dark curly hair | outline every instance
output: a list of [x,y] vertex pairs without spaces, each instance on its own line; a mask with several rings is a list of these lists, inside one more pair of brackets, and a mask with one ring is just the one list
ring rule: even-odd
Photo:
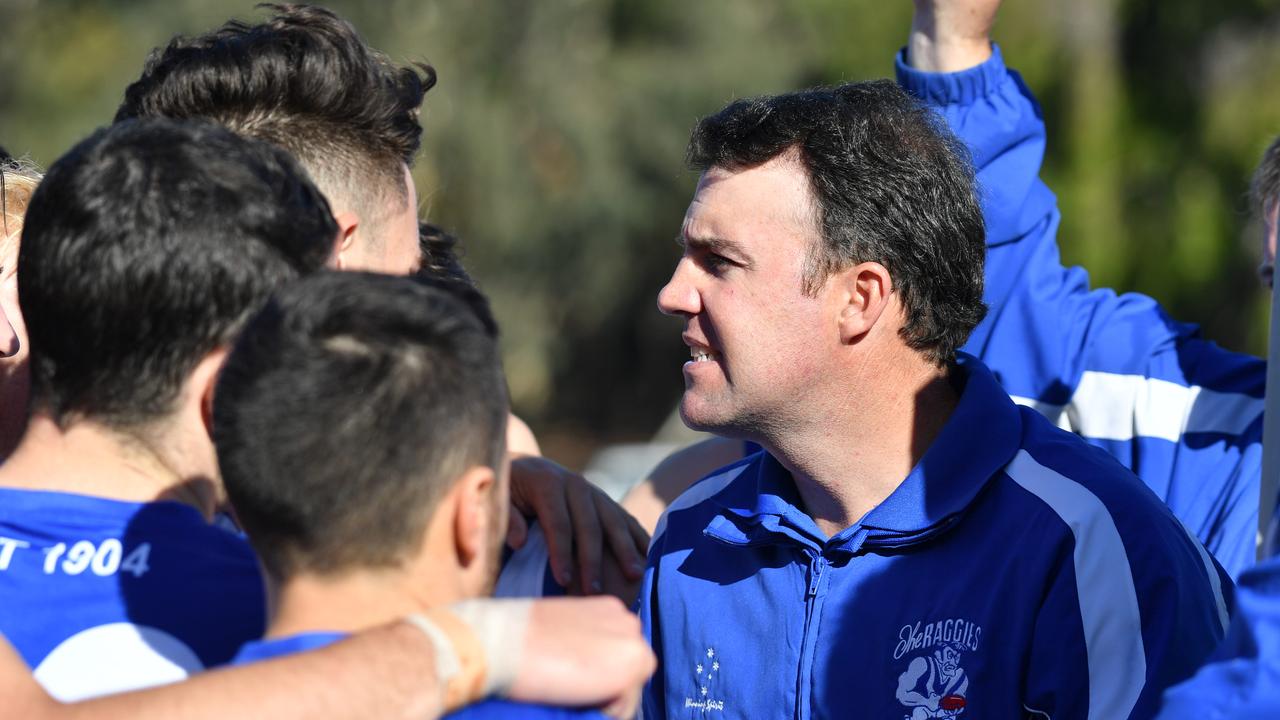
[[262,5],[274,12],[267,21],[253,25],[233,19],[216,30],[194,37],[178,36],[149,55],[140,78],[128,86],[115,120],[139,117],[202,118],[213,120],[242,135],[273,142],[294,154],[326,194],[339,197],[376,224],[389,197],[407,201],[403,165],[411,165],[419,148],[422,130],[418,113],[426,92],[437,83],[436,70],[423,63],[400,68],[367,46],[350,23],[326,8],[302,5]]
[[756,166],[788,152],[795,152],[808,176],[822,238],[809,252],[806,290],[813,293],[830,272],[861,262],[878,262],[889,271],[906,315],[900,332],[906,343],[940,366],[951,360],[987,311],[982,299],[985,252],[985,229],[968,152],[935,114],[892,82],[885,80],[816,88],[769,97],[738,100],[696,125],[686,155],[690,167],[703,171],[715,166],[730,169]]
[[440,227],[428,222],[419,222],[419,242],[420,258],[415,277],[447,287],[463,300],[482,322],[490,333],[496,335],[498,330],[497,323],[488,300],[461,263],[458,250],[459,239]]

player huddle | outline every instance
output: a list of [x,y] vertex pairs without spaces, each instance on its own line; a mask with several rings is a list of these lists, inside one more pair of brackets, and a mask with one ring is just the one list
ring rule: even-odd
[[[1210,661],[1277,663],[1248,640],[1266,633],[1268,563],[1241,582],[1249,612],[1235,611],[1235,579],[1252,564],[1258,508],[1264,363],[1209,344],[1144,297],[1090,289],[1083,274],[1058,263],[1055,199],[1038,177],[1046,135],[1035,100],[987,37],[998,1],[918,0],[909,44],[897,59],[897,77],[736,101],[696,124],[687,159],[702,174],[680,231],[683,254],[657,305],[685,321],[684,422],[720,437],[673,455],[623,505],[656,521],[643,575],[627,553],[642,533],[609,502],[547,485],[515,453],[537,447],[509,408],[494,317],[439,229],[419,224],[411,167],[422,133],[417,111],[437,75],[429,66],[399,67],[365,45],[351,25],[322,7],[271,6],[271,18],[177,39],[151,55],[115,118],[38,175],[6,163],[3,309],[13,333],[3,386],[7,410],[30,408],[8,435],[0,489],[0,631],[50,696],[74,701],[200,676],[163,689],[61,708],[7,676],[28,717],[242,714],[282,717],[453,713],[458,717],[598,716],[643,717],[1143,718],[1265,711],[1266,673],[1235,674]],[[513,513],[535,515],[544,532],[574,524],[572,570],[534,541],[509,557],[503,551]],[[610,590],[636,605],[639,623],[593,600],[486,601],[503,575],[506,594]],[[1272,225],[1280,187],[1263,164],[1258,193]],[[426,656],[417,684],[391,661]],[[419,655],[392,643],[410,627]]]

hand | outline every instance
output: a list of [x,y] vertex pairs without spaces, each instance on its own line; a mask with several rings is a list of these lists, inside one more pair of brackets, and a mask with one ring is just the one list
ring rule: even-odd
[[[516,549],[524,544],[527,533],[526,514],[535,516],[546,537],[552,572],[558,583],[571,592],[590,595],[606,592],[630,601],[643,574],[649,538],[647,533],[624,509],[584,478],[542,457],[519,456],[511,461],[511,499],[514,507],[508,533],[507,543]],[[604,549],[607,543],[610,553],[606,560]]]
[[990,34],[1001,0],[914,0],[915,10],[908,47],[908,63],[917,69],[934,72],[954,72],[978,65],[990,57]]
[[614,598],[555,598],[534,601],[529,615],[521,666],[508,694],[512,699],[538,703],[575,706],[600,706],[612,717],[633,718],[643,685],[656,668],[656,659],[642,635],[639,619]]

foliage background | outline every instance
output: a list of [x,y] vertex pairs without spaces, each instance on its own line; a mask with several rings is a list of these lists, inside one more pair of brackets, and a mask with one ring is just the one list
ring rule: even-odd
[[[353,21],[371,43],[398,60],[426,60],[437,67],[442,81],[425,102],[425,148],[414,172],[426,215],[464,237],[467,264],[492,296],[503,325],[507,367],[517,411],[529,419],[552,453],[574,466],[598,443],[648,437],[667,416],[681,390],[679,322],[658,315],[652,300],[678,257],[673,239],[696,178],[682,167],[683,145],[695,120],[738,96],[775,92],[812,84],[892,75],[892,56],[905,39],[911,8],[907,0],[396,0],[364,3],[334,0],[329,5]],[[1226,346],[1261,354],[1266,342],[1266,304],[1255,275],[1259,232],[1245,202],[1248,176],[1265,145],[1280,131],[1280,8],[1278,0],[1009,0],[994,33],[1011,65],[1020,69],[1043,103],[1051,136],[1046,176],[1063,206],[1062,244],[1066,261],[1087,266],[1096,285],[1146,292]],[[183,0],[0,0],[0,144],[46,165],[95,126],[106,123],[148,51],[176,33],[197,33],[233,16],[261,16],[250,4]]]

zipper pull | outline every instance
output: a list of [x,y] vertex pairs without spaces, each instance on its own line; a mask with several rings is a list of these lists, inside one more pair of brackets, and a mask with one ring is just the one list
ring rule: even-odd
[[812,598],[816,596],[820,579],[823,572],[827,564],[825,557],[821,555],[815,555],[811,563],[811,575],[807,593],[807,598]]

